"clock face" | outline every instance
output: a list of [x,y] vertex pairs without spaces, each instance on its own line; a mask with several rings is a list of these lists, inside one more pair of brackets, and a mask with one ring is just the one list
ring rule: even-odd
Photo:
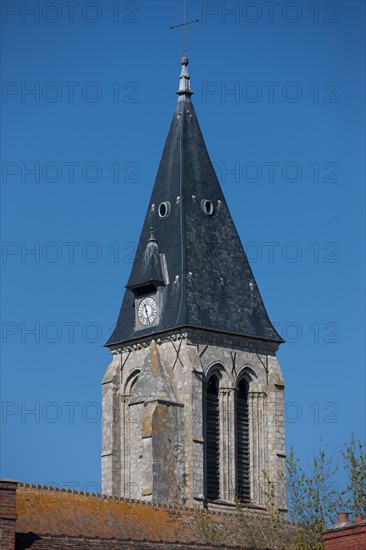
[[157,312],[157,304],[153,297],[147,297],[140,301],[138,308],[138,317],[139,321],[142,325],[147,326],[152,324],[156,318]]

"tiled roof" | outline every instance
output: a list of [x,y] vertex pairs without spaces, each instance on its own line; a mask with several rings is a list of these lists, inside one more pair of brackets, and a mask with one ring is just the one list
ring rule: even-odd
[[[176,328],[189,327],[230,333],[272,341],[279,343],[283,341],[270,322],[253,274],[238,234],[207,150],[190,94],[184,94],[179,97],[165,145],[146,215],[130,276],[116,327],[106,346],[129,341]],[[162,277],[162,272],[151,268],[150,241],[151,227],[165,273],[164,284],[159,285],[159,302],[161,309],[158,323],[148,328],[137,329],[135,325],[134,292],[130,289],[142,284],[141,275],[145,277],[146,283]],[[242,213],[244,217],[249,205],[243,205]],[[164,215],[159,215],[159,207],[163,204],[164,211]]]
[[[244,548],[253,548],[253,533],[257,530],[262,538],[256,540],[257,547],[263,549],[268,548],[268,539],[262,536],[272,528],[265,514],[261,517],[253,516],[243,516],[240,523],[236,514],[213,512],[183,508],[176,509],[168,506],[148,504],[138,501],[110,497],[89,493],[82,493],[20,483],[17,488],[16,507],[17,516],[16,525],[17,538],[16,549],[30,548],[34,550],[46,548],[50,550],[93,548],[97,550],[131,548],[144,550],[163,547],[167,550],[182,550],[209,545],[218,547],[237,546]],[[287,524],[282,527],[284,535],[291,530]]]
[[[157,541],[161,539],[161,533],[164,533],[164,540],[173,542],[178,540],[188,542],[194,540],[195,536],[190,527],[191,520],[195,517],[194,511],[174,510],[167,507],[146,505],[145,503],[68,491],[53,490],[47,487],[41,487],[26,485],[17,488],[17,532],[47,533],[53,535],[66,534],[70,536],[95,536],[121,539],[148,540]],[[176,520],[179,513],[179,521]]]
[[[24,550],[30,548],[33,550],[82,550],[90,548],[92,550],[212,550],[210,549],[218,550],[222,548],[226,550],[240,550],[240,546],[231,547],[229,546],[216,546],[192,543],[188,544],[169,544],[162,542],[161,543],[148,541],[138,542],[130,540],[103,539],[102,538],[55,536],[45,535],[41,537],[33,534],[28,534],[18,533],[16,537],[16,550]],[[245,550],[258,550],[252,547],[248,548],[246,546]]]

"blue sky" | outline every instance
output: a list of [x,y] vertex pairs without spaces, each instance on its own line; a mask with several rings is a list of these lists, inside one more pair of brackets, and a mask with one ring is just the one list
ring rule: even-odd
[[[101,381],[111,355],[104,347],[116,319],[175,104],[182,51],[182,30],[168,28],[182,21],[182,2],[151,2],[81,1],[71,5],[64,2],[2,2],[2,276],[2,476],[29,482],[52,483],[84,490],[99,490],[101,431],[100,419]],[[188,28],[188,51],[194,103],[209,151],[270,316],[287,343],[280,347],[279,358],[286,384],[286,417],[287,443],[307,462],[321,439],[330,452],[339,450],[353,433],[363,438],[365,413],[364,234],[364,81],[365,3],[351,0],[344,2],[190,2],[186,18],[201,20]]]

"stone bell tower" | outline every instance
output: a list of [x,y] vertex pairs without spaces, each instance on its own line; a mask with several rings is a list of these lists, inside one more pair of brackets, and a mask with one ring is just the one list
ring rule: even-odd
[[205,145],[191,98],[188,58],[184,56],[181,61],[182,66],[177,104],[150,199],[138,247],[116,326],[106,345],[111,350],[112,360],[103,379],[103,434],[102,467],[103,493],[118,496],[168,504],[201,507],[232,507],[238,500],[247,506],[266,508],[270,480],[279,509],[286,510],[285,490],[284,384],[276,352],[282,341],[270,321]]

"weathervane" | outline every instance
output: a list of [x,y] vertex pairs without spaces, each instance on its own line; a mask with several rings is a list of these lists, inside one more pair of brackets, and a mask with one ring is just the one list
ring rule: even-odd
[[184,18],[184,22],[181,24],[175,25],[170,27],[171,30],[180,27],[184,26],[184,34],[183,38],[184,42],[184,58],[186,55],[186,29],[187,25],[194,23],[198,23],[199,21],[198,19],[187,22],[186,19],[186,0],[184,0],[183,4]]

